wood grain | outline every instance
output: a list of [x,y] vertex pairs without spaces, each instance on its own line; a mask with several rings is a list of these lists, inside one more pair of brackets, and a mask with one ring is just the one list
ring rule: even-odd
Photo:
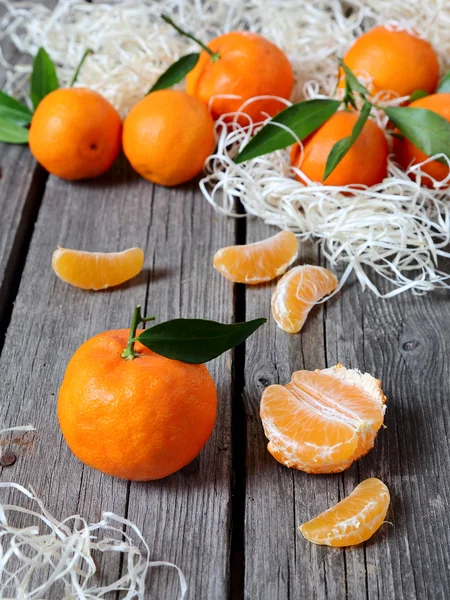
[[[280,330],[271,316],[270,300],[276,283],[246,288],[246,319],[267,316],[269,322],[247,341],[244,400],[247,419],[247,465],[245,529],[245,598],[263,600],[282,599],[345,598],[345,567],[343,555],[308,543],[302,538],[297,529],[299,525],[339,500],[339,484],[337,477],[315,476],[288,469],[275,461],[265,448],[267,443],[259,416],[259,402],[264,388],[273,383],[287,384],[294,370],[322,368],[326,366],[324,340],[323,307],[316,307],[311,313],[301,335],[290,335]],[[271,236],[277,231],[250,217],[247,228],[247,241],[251,242]],[[308,263],[317,264],[319,258],[317,248],[311,244],[302,244],[298,264]]]
[[[1,324],[7,317],[13,297],[16,291],[16,282],[19,278],[32,228],[37,215],[47,176],[43,169],[38,166],[26,145],[13,145],[0,143],[0,296],[0,348],[3,335]],[[2,52],[5,60],[12,64],[17,63],[21,57],[12,43],[5,39],[2,43]],[[41,4],[51,7],[55,5],[57,0],[42,0]],[[5,70],[0,68],[0,87],[3,87],[5,79]]]
[[[56,416],[56,401],[59,385],[69,358],[83,341],[102,330],[127,326],[134,306],[138,303],[146,304],[161,319],[180,315],[205,316],[231,321],[233,316],[232,290],[220,278],[212,279],[210,263],[212,249],[234,239],[233,223],[218,222],[193,188],[171,193],[161,188],[155,193],[152,185],[138,178],[123,162],[106,176],[88,183],[72,184],[50,177],[40,211],[0,362],[0,387],[2,394],[0,421],[8,426],[32,422],[37,434],[25,434],[33,444],[24,451],[19,444],[10,447],[19,457],[14,466],[3,470],[1,478],[32,486],[58,519],[78,512],[91,522],[98,519],[102,510],[111,510],[137,521],[150,545],[152,558],[179,562],[185,570],[190,590],[189,598],[226,598],[228,583],[230,492],[229,404],[231,380],[230,356],[225,356],[212,366],[219,390],[219,413],[215,434],[200,458],[198,471],[192,475],[180,473],[164,481],[137,485],[113,479],[82,465],[70,452],[62,439]],[[146,255],[145,270],[133,281],[115,290],[95,293],[78,290],[58,280],[50,268],[52,252],[58,245],[89,250],[113,251],[137,245],[144,248]],[[175,580],[165,568],[151,571],[157,598],[177,598]],[[99,571],[109,579],[117,576],[121,567],[119,557],[100,556]]]
[[[131,483],[127,516],[147,533],[156,560],[168,557],[181,567],[189,583],[188,599],[196,600],[213,598],[220,600],[228,597],[229,573],[231,498],[230,489],[231,482],[230,407],[232,380],[232,356],[230,352],[207,364],[218,388],[218,412],[215,430],[191,473],[179,472],[168,478],[147,484]],[[234,243],[235,222],[218,218],[194,185],[171,191],[156,186],[152,206],[152,218],[149,230],[147,256],[151,266],[146,312],[158,315],[161,320],[177,317],[196,317],[232,322],[234,317],[233,286],[212,269],[212,257],[217,248]],[[172,571],[166,570],[165,576],[155,577],[149,588],[149,596],[156,598],[176,598],[178,586],[177,575]]]
[[380,431],[375,447],[368,455],[342,475],[342,489],[346,496],[361,481],[368,477],[380,477],[388,486],[393,497],[387,519],[392,524],[385,524],[373,539],[363,546],[346,550],[348,598],[359,598],[362,590],[371,598],[390,598],[397,600],[416,598],[448,598],[450,594],[450,578],[447,565],[450,561],[450,516],[446,508],[450,498],[450,447],[448,439],[450,420],[448,401],[450,394],[450,367],[446,357],[449,350],[450,310],[448,294],[436,292],[423,297],[407,294],[388,300],[379,299],[369,292],[363,292],[357,283],[344,288],[340,296],[326,306],[325,318],[328,362],[332,364],[338,362],[368,372],[381,379],[388,401],[385,421],[387,429]]

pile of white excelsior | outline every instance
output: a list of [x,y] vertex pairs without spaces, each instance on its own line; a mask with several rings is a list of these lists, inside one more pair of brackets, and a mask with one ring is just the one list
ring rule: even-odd
[[[187,588],[183,573],[176,565],[165,561],[149,561],[149,548],[139,529],[130,521],[111,512],[103,512],[100,522],[90,524],[80,515],[71,516],[60,521],[51,515],[35,493],[15,483],[0,482],[0,494],[17,497],[17,492],[24,498],[25,504],[7,504],[0,498],[0,598],[19,598],[25,600],[35,600],[60,597],[69,600],[101,599],[109,592],[121,592],[123,599],[149,600],[146,581],[149,568],[165,566],[177,569],[180,586],[180,599],[184,598]],[[95,560],[99,553],[123,553],[123,572],[117,580],[100,585]],[[7,432],[33,431],[32,425],[0,430],[0,435]],[[17,523],[26,519],[26,524],[18,528]],[[40,573],[46,574],[44,579],[38,577]]]
[[[261,33],[285,50],[294,68],[296,83],[292,99],[327,97],[334,95],[337,73],[336,57],[343,55],[359,34],[377,24],[390,24],[416,31],[431,42],[439,54],[443,72],[450,68],[450,11],[447,0],[312,0],[153,0],[148,2],[128,0],[91,4],[78,0],[60,0],[53,13],[41,5],[29,2],[0,0],[6,9],[0,23],[1,63],[9,68],[5,90],[20,97],[26,97],[31,57],[43,45],[56,63],[62,85],[69,83],[79,59],[88,47],[95,53],[85,61],[77,84],[98,90],[114,104],[123,116],[148,90],[162,71],[183,54],[199,49],[160,19],[161,12],[169,14],[183,27],[205,41],[223,32],[245,28]],[[312,183],[306,186],[293,179],[287,150],[278,151],[240,165],[233,163],[233,157],[248,140],[253,124],[226,127],[220,119],[217,123],[218,148],[206,163],[206,175],[200,186],[207,200],[221,213],[236,216],[236,198],[240,199],[247,212],[281,228],[293,230],[302,240],[312,239],[318,242],[331,267],[346,266],[346,275],[354,271],[360,282],[377,294],[388,297],[409,290],[421,294],[438,287],[450,289],[450,273],[444,271],[439,260],[450,257],[446,249],[450,239],[449,190],[421,187],[421,165],[414,166],[415,182],[390,159],[387,179],[378,185],[348,194],[350,187],[326,187]],[[10,66],[11,42],[28,59]],[[382,94],[376,101],[394,106],[405,100]],[[387,280],[386,284],[374,283],[373,272]],[[386,119],[378,114],[378,122],[386,127]]]

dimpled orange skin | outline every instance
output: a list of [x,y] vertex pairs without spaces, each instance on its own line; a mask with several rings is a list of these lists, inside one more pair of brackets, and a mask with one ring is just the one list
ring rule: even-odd
[[211,435],[216,417],[216,387],[205,365],[193,365],[156,355],[138,342],[135,349],[141,356],[130,361],[120,356],[127,343],[129,328],[98,334],[84,343],[74,354],[67,368],[58,398],[58,416],[63,435],[72,452],[84,463],[109,475],[124,479],[142,481],[158,479],[176,472],[195,458]]
[[[387,175],[388,144],[383,132],[373,120],[368,120],[355,143],[330,175],[323,181],[327,159],[334,144],[341,139],[350,135],[358,117],[356,112],[341,111],[336,113],[323,125],[303,142],[303,157],[300,151],[299,145],[295,144],[291,151],[291,165],[302,170],[307,177],[314,182],[321,182],[329,186],[343,186],[351,184],[357,184],[371,186],[381,182]],[[299,174],[294,177],[301,182],[306,183]]]
[[192,179],[202,171],[205,160],[212,152],[215,146],[214,123],[206,106],[196,98],[182,91],[169,89],[156,91],[149,94],[136,105],[132,109],[125,120],[123,134],[123,146],[124,152],[134,169],[143,177],[155,183],[167,186],[174,186]]
[[[420,150],[411,142],[405,138],[401,139],[394,138],[393,148],[396,158],[400,165],[405,169],[412,164],[416,164],[425,160],[429,157]],[[450,122],[450,93],[438,93],[420,99],[410,104],[409,107],[414,108],[421,108],[430,110],[438,114]],[[439,182],[449,175],[449,169],[446,164],[436,161],[431,161],[420,168],[423,172],[428,174]],[[424,176],[421,181],[424,186],[432,188],[433,184],[432,180]],[[411,178],[414,178],[414,174],[411,174]]]
[[121,145],[122,122],[119,115],[112,105],[102,96],[96,92],[83,88],[65,88],[52,91],[40,102],[33,116],[29,132],[29,147],[36,160],[50,173],[64,179],[75,180],[95,177],[108,170],[118,155]]
[[[213,96],[220,94],[235,95],[239,98],[215,98],[210,107],[214,120],[226,113],[237,111],[243,103],[250,98],[262,95],[271,95],[289,99],[293,85],[293,74],[291,65],[285,54],[275,45],[263,37],[254,33],[237,31],[225,34],[214,39],[207,45],[213,52],[220,54],[220,58],[214,62],[206,51],[201,52],[199,61],[192,71],[186,77],[186,91],[200,99],[207,104]],[[265,118],[264,112],[273,116],[287,106],[283,103],[269,98],[248,104],[243,111],[251,117],[255,123]],[[248,125],[248,120],[240,117],[239,122]]]
[[[422,89],[432,94],[436,89],[439,77],[439,65],[436,53],[429,42],[405,31],[397,30],[390,30],[383,26],[378,26],[359,37],[344,57],[344,62],[357,76],[367,74],[372,78],[371,92],[375,93],[383,90],[395,92],[400,97],[409,95],[418,89]],[[344,87],[342,79],[339,86]]]

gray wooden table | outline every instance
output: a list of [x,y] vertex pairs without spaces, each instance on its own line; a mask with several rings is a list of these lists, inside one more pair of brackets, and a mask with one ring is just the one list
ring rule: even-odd
[[[271,285],[253,287],[233,286],[211,267],[213,253],[222,246],[265,238],[276,231],[255,219],[236,221],[217,216],[193,184],[169,190],[140,179],[121,158],[104,177],[88,183],[68,183],[49,176],[36,165],[27,148],[0,145],[0,425],[33,424],[37,432],[3,437],[3,450],[17,457],[14,465],[0,468],[1,481],[14,481],[33,488],[58,518],[78,513],[95,522],[104,508],[130,518],[144,531],[153,559],[177,562],[187,576],[189,600],[216,600],[407,599],[448,599],[450,595],[450,409],[450,306],[448,294],[434,293],[421,298],[406,294],[384,302],[352,282],[327,304],[314,308],[300,336],[279,331],[272,319],[235,352],[230,352],[208,365],[218,386],[219,406],[216,428],[194,467],[157,482],[134,483],[113,479],[82,465],[65,446],[57,423],[56,398],[66,364],[77,347],[87,338],[103,330],[127,326],[133,307],[138,303],[160,318],[199,317],[230,322],[270,315]],[[342,474],[324,476],[310,475],[282,467],[269,454],[258,413],[261,393],[269,383],[287,383],[293,370],[322,368],[339,362],[381,378],[388,398],[386,429],[381,431],[373,451]],[[391,488],[392,502],[387,523],[367,544],[343,550],[314,546],[302,538],[296,527],[346,496],[363,478],[378,476]],[[135,280],[112,291],[92,293],[72,288],[56,278],[50,267],[52,253],[58,245],[89,250],[114,251],[137,245],[145,250],[145,269]],[[164,600],[178,597],[178,584],[175,572],[163,568],[151,572],[148,597]],[[122,565],[119,558],[99,558],[101,580],[119,576]],[[316,246],[303,243],[299,263],[325,264]]]

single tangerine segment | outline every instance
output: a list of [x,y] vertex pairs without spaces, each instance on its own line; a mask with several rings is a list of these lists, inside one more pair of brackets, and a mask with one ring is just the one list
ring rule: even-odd
[[302,534],[307,540],[316,544],[338,547],[343,547],[358,544],[367,540],[377,531],[384,521],[390,504],[390,494],[386,485],[380,480],[376,478],[369,478],[358,485],[349,496],[334,506],[299,527]]
[[250,244],[226,247],[217,251],[213,260],[213,266],[226,278],[234,282],[250,284],[257,284],[271,280],[284,273],[295,260],[298,252],[298,240],[293,232],[283,231],[267,239]]
[[[405,138],[398,139],[396,136],[393,144],[396,157],[400,165],[406,170],[409,166],[423,162],[429,157],[415,146],[412,142]],[[408,106],[411,108],[418,108],[430,110],[438,114],[445,119],[450,122],[450,93],[439,93],[430,95],[413,102]],[[421,171],[425,174],[422,178],[421,183],[427,187],[434,187],[434,181],[441,182],[449,175],[449,168],[447,164],[435,160],[428,162],[421,167]],[[411,178],[415,178],[414,173],[411,173]]]
[[119,285],[133,278],[142,270],[144,259],[144,254],[141,248],[131,248],[120,252],[108,253],[79,251],[59,247],[53,254],[52,267],[58,277],[64,281],[76,287],[91,290],[99,290]]
[[292,166],[301,170],[304,176],[297,173],[295,178],[306,185],[309,181],[320,182],[328,186],[337,186],[358,185],[371,186],[381,182],[387,175],[387,165],[389,150],[387,141],[383,132],[372,119],[367,120],[360,134],[350,149],[341,161],[328,177],[324,178],[325,170],[328,157],[335,143],[351,135],[354,126],[359,116],[356,111],[339,111],[302,142],[303,148],[303,153],[298,144],[294,144],[291,150],[290,161]]
[[[375,94],[380,91],[390,91],[401,97],[409,95],[418,89],[422,89],[432,94],[436,89],[439,76],[439,65],[437,55],[432,46],[425,40],[407,31],[383,26],[377,26],[359,37],[344,57],[344,63],[358,76],[368,77],[372,80],[368,86],[370,91]],[[344,81],[342,77],[338,85],[344,88]]]
[[355,370],[349,370],[339,364],[331,368],[318,371],[298,371],[293,374],[291,382],[284,386],[272,385],[265,389],[261,399],[260,414],[266,436],[269,440],[268,449],[277,461],[286,466],[313,473],[330,473],[343,471],[372,448],[378,431],[383,423],[386,399],[381,388],[381,382],[368,374],[363,374]]
[[292,269],[281,278],[272,297],[272,314],[279,327],[289,333],[296,333],[301,330],[312,307],[321,299],[335,290],[339,282],[334,274],[322,267],[309,265],[302,265]]

